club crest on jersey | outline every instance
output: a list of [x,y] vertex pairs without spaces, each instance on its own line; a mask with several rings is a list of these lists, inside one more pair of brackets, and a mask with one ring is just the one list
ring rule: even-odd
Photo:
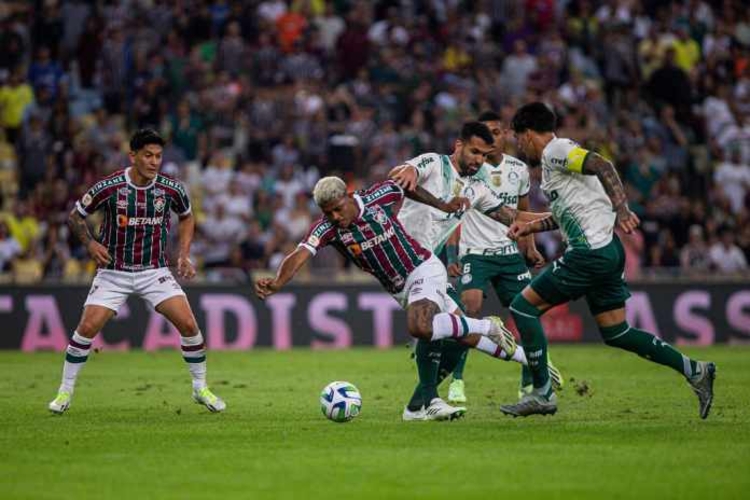
[[508,179],[509,177],[509,182],[514,185],[518,184],[520,177],[518,173],[512,170],[509,174]]
[[121,200],[119,200],[116,202],[116,206],[121,209],[126,209],[128,206],[128,201],[125,199]]
[[353,242],[354,238],[352,234],[348,232],[341,234],[341,240],[343,244],[347,245]]
[[83,207],[87,207],[91,204],[93,200],[92,196],[88,193],[86,193],[82,198],[81,203]]
[[372,208],[372,213],[374,220],[378,223],[382,225],[386,223],[387,221],[387,216],[382,209],[378,208]]
[[163,211],[165,205],[165,201],[164,197],[159,197],[155,198],[154,202],[154,206],[155,210],[159,212]]

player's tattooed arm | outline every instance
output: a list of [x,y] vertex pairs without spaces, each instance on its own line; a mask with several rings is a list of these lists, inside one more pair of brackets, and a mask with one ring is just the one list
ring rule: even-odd
[[503,205],[498,207],[487,213],[489,217],[507,226],[512,225],[519,215],[519,211],[517,209],[507,206]]
[[68,224],[72,232],[81,242],[87,250],[95,262],[100,266],[105,266],[110,263],[111,259],[107,249],[93,238],[85,218],[74,208],[70,213],[68,219]]
[[514,222],[521,223],[531,222],[541,217],[544,217],[551,214],[546,212],[544,213],[531,212],[523,210],[519,210],[505,205],[501,205],[485,213],[489,217],[507,226],[511,226]]
[[431,206],[448,213],[460,212],[464,211],[470,207],[470,201],[466,198],[460,197],[456,197],[447,202],[445,202],[432,194],[421,186],[417,186],[411,191],[405,191],[405,195],[412,200]]
[[285,257],[279,267],[275,278],[263,278],[257,281],[255,287],[255,293],[260,299],[264,299],[279,291],[282,287],[294,277],[299,270],[313,255],[311,251],[301,246]]
[[525,212],[525,214],[534,215],[538,218],[530,220],[519,217],[509,228],[507,233],[509,238],[515,241],[538,232],[543,232],[557,229],[558,225],[550,213],[535,214],[530,212]]
[[540,232],[544,232],[554,230],[559,227],[557,223],[554,219],[551,214],[544,217],[531,222],[534,230],[533,233]]
[[627,199],[625,191],[621,181],[613,164],[595,152],[590,152],[587,156],[584,162],[582,172],[588,175],[595,175],[599,179],[611,201],[616,212],[622,205],[627,205]]
[[603,186],[610,200],[617,215],[617,223],[620,228],[627,233],[629,233],[638,226],[640,222],[636,214],[630,211],[627,201],[627,196],[624,187],[616,170],[612,163],[596,153],[592,152],[587,155],[583,165],[583,173],[589,175],[596,175]]
[[74,208],[70,213],[68,219],[68,225],[72,232],[84,246],[88,246],[88,243],[93,240],[93,236],[91,234],[87,223],[84,217]]

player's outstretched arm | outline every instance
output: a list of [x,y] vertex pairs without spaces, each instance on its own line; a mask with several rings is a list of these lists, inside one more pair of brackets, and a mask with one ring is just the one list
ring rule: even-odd
[[190,258],[190,249],[194,233],[195,225],[195,220],[191,212],[189,214],[179,219],[178,228],[179,243],[177,270],[179,278],[191,279],[195,276],[196,272],[195,268]]
[[411,191],[405,191],[406,197],[418,202],[431,206],[447,213],[462,212],[470,208],[471,204],[467,198],[461,197],[455,197],[446,203],[432,194],[421,186],[417,186]]
[[489,217],[505,225],[510,227],[514,222],[523,223],[534,221],[551,215],[549,212],[539,213],[520,210],[505,205],[501,205],[485,213]]
[[550,213],[542,213],[536,214],[529,212],[525,213],[531,215],[536,215],[537,218],[529,221],[524,216],[524,221],[520,218],[512,223],[509,227],[507,235],[511,240],[516,241],[539,232],[544,232],[557,229],[559,226]]
[[399,185],[403,189],[407,192],[414,190],[417,186],[418,180],[418,173],[415,166],[407,164],[403,164],[392,169],[389,173],[388,177]]
[[617,215],[617,223],[620,228],[627,233],[631,233],[640,223],[638,217],[628,208],[627,198],[624,187],[614,166],[611,162],[594,152],[590,152],[587,156],[583,164],[582,173],[589,175],[596,175],[603,186],[612,204]]
[[106,247],[97,242],[92,236],[87,223],[85,219],[75,207],[70,213],[68,219],[68,224],[72,232],[86,248],[94,261],[100,266],[106,266],[111,262],[111,258]]
[[277,292],[288,282],[294,277],[299,270],[313,255],[311,251],[301,246],[285,257],[279,267],[275,278],[263,278],[257,281],[255,285],[255,292],[258,297],[263,300]]

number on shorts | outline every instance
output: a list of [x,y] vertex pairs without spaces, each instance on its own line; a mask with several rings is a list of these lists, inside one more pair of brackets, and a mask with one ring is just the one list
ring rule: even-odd
[[462,274],[470,274],[471,270],[470,271],[471,265],[471,263],[465,263],[463,267]]

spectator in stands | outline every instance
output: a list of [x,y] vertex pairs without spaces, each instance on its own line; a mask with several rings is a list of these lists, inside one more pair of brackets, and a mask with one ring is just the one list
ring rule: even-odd
[[731,273],[747,269],[748,265],[745,256],[741,250],[735,243],[735,235],[732,228],[726,226],[719,229],[719,240],[710,247],[710,257],[713,268],[722,273]]
[[0,272],[10,271],[13,260],[22,253],[22,249],[18,241],[9,234],[7,226],[4,221],[0,221]]
[[[197,216],[215,220],[217,203],[225,204],[225,218],[255,219],[258,232],[250,249],[239,248],[241,260],[264,266],[296,229],[286,216],[286,228],[272,222],[279,212],[304,221],[315,214],[302,200],[320,171],[346,173],[353,190],[365,179],[378,180],[395,159],[450,147],[449,129],[473,109],[492,107],[509,117],[520,103],[533,97],[557,107],[565,134],[621,164],[632,206],[643,216],[643,272],[652,272],[654,266],[675,265],[675,255],[689,254],[694,262],[698,241],[689,228],[698,223],[710,247],[720,226],[735,226],[740,250],[750,252],[747,170],[750,159],[750,49],[743,45],[748,33],[748,12],[739,0],[675,2],[655,16],[649,3],[622,1],[508,1],[490,14],[465,2],[361,2],[255,1],[155,2],[145,17],[141,2],[61,0],[44,3],[33,16],[29,2],[15,1],[16,12],[0,21],[0,131],[0,181],[6,213],[20,198],[30,200],[41,228],[62,218],[82,186],[127,164],[123,140],[137,123],[151,122],[172,138],[164,154],[184,172],[194,187]],[[539,237],[550,259],[562,250],[558,237],[553,232]],[[534,208],[544,211],[547,201],[532,185]],[[195,248],[209,248],[208,237],[198,232]],[[318,259],[316,265],[338,265],[338,259]],[[30,74],[37,91],[24,81]]]
[[60,236],[61,231],[60,226],[56,224],[52,224],[47,229],[44,243],[42,249],[41,261],[43,278],[47,280],[58,280],[62,278],[64,274],[66,265],[70,257],[70,251],[68,245]]
[[648,82],[647,86],[654,105],[661,103],[667,103],[673,106],[680,120],[685,121],[687,116],[690,112],[689,108],[692,98],[692,85],[685,71],[676,64],[676,53],[674,47],[670,47],[665,50],[664,57],[662,64],[659,68],[655,70]]
[[34,93],[32,88],[26,81],[23,72],[23,68],[18,67],[11,72],[8,82],[0,88],[0,124],[5,130],[7,140],[12,144],[16,144],[20,134],[24,116],[26,109],[34,102]]
[[747,195],[750,191],[750,164],[743,163],[741,159],[740,150],[736,147],[730,154],[728,160],[722,162],[717,165],[712,179],[715,183],[729,199],[733,213],[737,214],[744,209],[750,209],[746,204]]
[[680,250],[680,265],[682,270],[688,272],[696,272],[707,271],[711,266],[711,257],[709,253],[709,249],[704,238],[703,228],[699,225],[692,225],[689,230],[689,242]]

